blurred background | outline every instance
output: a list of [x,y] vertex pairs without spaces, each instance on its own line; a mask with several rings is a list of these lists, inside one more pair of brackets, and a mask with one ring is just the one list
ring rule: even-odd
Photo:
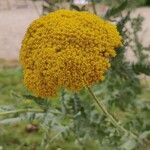
[[[62,2],[58,0],[59,1],[49,0],[0,0],[0,21],[1,19],[0,26],[0,59],[11,60],[18,60],[18,54],[21,44],[21,42],[25,33],[27,28],[32,21],[48,11],[52,11],[56,9],[62,8],[66,8],[68,9],[70,5],[70,3],[82,6],[86,5],[91,11],[93,7],[91,2],[87,0],[74,0],[67,2],[69,1],[63,0]],[[131,4],[134,8],[135,9],[133,13],[133,15],[137,15],[139,14],[144,17],[143,28],[142,27],[143,32],[141,33],[141,37],[140,37],[143,42],[148,45],[150,42],[150,37],[149,39],[150,31],[150,8],[148,7],[150,4],[149,0],[139,0],[133,1],[131,0]],[[98,2],[103,1],[100,3],[96,4],[96,8],[97,14],[101,16],[105,14],[110,5],[116,5],[117,1],[115,0],[95,0],[95,2]],[[52,3],[55,3],[55,6],[53,7]],[[51,4],[49,8],[46,5]]]
[[[150,150],[150,121],[149,117],[150,111],[150,67],[149,63],[150,57],[150,0],[128,0],[128,4],[126,0],[0,0],[0,111],[13,110],[17,108],[25,108],[36,107],[36,104],[29,102],[27,98],[17,96],[19,95],[28,93],[22,82],[22,71],[19,65],[19,52],[21,45],[21,43],[27,29],[31,22],[41,16],[59,9],[69,9],[81,11],[89,11],[105,18],[117,24],[119,32],[120,32],[124,39],[124,46],[118,54],[115,61],[112,64],[112,69],[108,72],[105,82],[93,88],[96,94],[104,99],[106,105],[109,109],[117,118],[122,120],[122,123],[126,128],[131,130],[138,134],[146,141],[144,145],[140,146],[134,141],[127,138],[120,143],[113,129],[105,131],[106,122],[101,122],[101,119],[106,119],[102,116],[98,117],[99,113],[93,109],[93,105],[88,101],[83,101],[90,98],[83,92],[79,93],[83,100],[81,100],[81,105],[83,104],[85,111],[91,114],[85,114],[91,119],[84,122],[83,118],[79,122],[83,122],[81,125],[81,129],[85,128],[91,133],[89,137],[95,136],[97,140],[98,138],[103,142],[99,144],[97,141],[90,138],[86,139],[85,132],[79,131],[83,134],[78,138],[85,144],[79,144],[79,141],[73,141],[77,137],[66,138],[57,141],[52,144],[52,150],[72,150],[83,150],[137,150]],[[55,124],[51,125],[47,130],[44,123],[48,121],[45,118],[41,121],[36,120],[35,114],[27,114],[31,117],[28,116],[21,118],[17,113],[6,118],[0,117],[0,150],[38,150],[51,149],[46,145],[53,135],[52,129],[55,129]],[[69,119],[61,124],[59,119],[54,115],[49,122],[55,122],[62,129],[67,126],[66,123]],[[50,109],[60,110],[60,100],[52,108],[50,104]],[[42,143],[46,143],[44,149]],[[50,131],[48,136],[46,130]],[[71,104],[69,102],[69,110]],[[68,101],[72,100],[71,97]],[[97,133],[94,133],[95,129]],[[58,129],[54,132],[55,134]]]

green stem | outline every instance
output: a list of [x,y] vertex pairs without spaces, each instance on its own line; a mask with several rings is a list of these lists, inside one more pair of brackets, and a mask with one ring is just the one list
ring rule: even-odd
[[64,89],[62,89],[61,96],[61,104],[62,108],[60,109],[62,109],[62,113],[65,114],[66,114],[67,110],[65,103],[65,95],[66,93]]
[[111,123],[121,131],[130,135],[135,139],[138,139],[137,135],[136,135],[130,131],[129,131],[120,125],[116,119],[109,113],[102,102],[103,101],[99,101],[98,99],[90,88],[90,87],[87,86],[87,88],[89,92],[99,107],[108,118],[110,119]]
[[41,109],[18,109],[20,110],[16,110],[10,111],[0,112],[0,116],[9,115],[10,114],[23,113],[29,112],[42,113],[45,111]]

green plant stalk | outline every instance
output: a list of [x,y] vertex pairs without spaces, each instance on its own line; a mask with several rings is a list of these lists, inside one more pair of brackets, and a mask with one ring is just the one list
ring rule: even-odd
[[88,91],[93,98],[95,102],[96,102],[99,107],[103,112],[110,120],[112,124],[116,127],[122,132],[123,132],[132,136],[133,138],[138,140],[138,139],[137,135],[136,135],[130,131],[129,131],[120,125],[116,119],[109,113],[102,102],[101,100],[100,102],[93,92],[90,87],[87,86]]
[[41,109],[19,109],[17,110],[10,111],[0,112],[0,116],[9,115],[10,114],[23,113],[29,112],[42,113],[45,111]]

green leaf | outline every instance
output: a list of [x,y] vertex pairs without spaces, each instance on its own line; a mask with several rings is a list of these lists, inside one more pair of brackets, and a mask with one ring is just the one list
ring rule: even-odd
[[149,64],[145,64],[137,63],[132,65],[133,71],[137,74],[141,74],[142,73],[146,75],[150,75],[150,65]]
[[128,2],[128,0],[126,0],[122,2],[118,7],[114,7],[108,10],[105,16],[107,18],[108,18],[117,14],[124,10],[127,6]]
[[52,5],[52,3],[48,0],[42,0],[49,5]]
[[24,98],[33,100],[33,101],[43,109],[46,111],[46,109],[47,111],[50,106],[50,101],[46,99],[40,97],[36,97],[32,95],[22,95]]
[[129,139],[120,147],[124,150],[132,150],[136,148],[137,144],[137,142],[133,139]]
[[140,135],[140,139],[144,139],[150,136],[150,130],[146,131],[145,131]]
[[84,5],[81,7],[81,11],[87,11],[86,5]]
[[80,11],[82,11],[80,9],[77,5],[71,4],[70,7],[75,10]]
[[21,95],[27,99],[36,100],[34,101],[39,100],[44,101],[46,99],[39,97],[38,97],[31,95]]

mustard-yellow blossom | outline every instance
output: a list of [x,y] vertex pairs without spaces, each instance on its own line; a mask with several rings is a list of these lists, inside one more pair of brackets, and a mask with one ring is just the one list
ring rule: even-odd
[[89,86],[95,83],[104,79],[104,75],[110,66],[110,58],[116,55],[115,49],[121,46],[121,37],[119,34],[115,25],[95,15],[88,12],[82,12],[66,10],[59,10],[42,17],[41,17],[33,22],[28,29],[24,38],[20,52],[20,61],[24,70],[24,82],[27,87],[35,94],[42,97],[47,97],[56,95],[57,91],[62,87],[69,89],[69,90],[78,91],[83,88],[86,84]]

